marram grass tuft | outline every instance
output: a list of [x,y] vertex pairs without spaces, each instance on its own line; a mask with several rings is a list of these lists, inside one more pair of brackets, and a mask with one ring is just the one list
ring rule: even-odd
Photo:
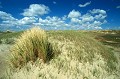
[[38,58],[42,59],[42,60],[44,63],[50,60],[53,56],[53,50],[52,46],[49,42],[46,34],[45,31],[37,27],[35,27],[31,29],[26,31],[23,33],[21,35],[16,41],[15,44],[11,50],[12,54],[11,61],[10,59],[12,66],[13,66],[17,68],[18,67],[25,66],[23,65],[27,64],[27,62],[31,61],[33,62],[37,60]]

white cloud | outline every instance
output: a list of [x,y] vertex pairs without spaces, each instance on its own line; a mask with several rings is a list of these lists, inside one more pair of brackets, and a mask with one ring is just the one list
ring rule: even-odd
[[18,19],[14,18],[11,14],[1,11],[0,12],[0,20],[2,20],[0,24],[0,27],[13,27],[13,26],[17,28],[26,27],[26,28],[34,25],[37,25],[44,29],[50,29],[48,30],[53,29],[51,30],[60,29],[58,30],[62,29],[60,30],[65,29],[102,29],[101,26],[103,24],[107,22],[105,19],[107,15],[105,10],[98,9],[94,9],[89,11],[85,14],[82,14],[78,11],[73,10],[71,11],[70,12],[68,15],[64,15],[63,17],[52,16],[54,17],[48,16],[44,18],[46,19],[44,19],[39,16],[26,16],[20,19]]
[[106,11],[105,10],[97,9],[92,9],[94,10],[90,10],[90,13],[94,14],[98,13],[102,14],[106,14]]
[[100,15],[95,15],[95,19],[104,19],[108,16],[107,15],[99,14]]
[[80,28],[85,29],[102,29],[101,26],[103,24],[107,22],[105,19],[107,15],[105,10],[98,9],[95,9],[88,11],[88,13],[82,15],[76,18],[72,17],[70,19],[71,23],[70,24],[77,26],[75,27],[82,29]]
[[77,18],[71,18],[71,22],[74,23],[80,23],[81,25],[81,20],[80,20]]
[[31,4],[28,9],[24,9],[24,13],[23,11],[22,15],[27,16],[41,16],[45,14],[48,14],[49,10],[50,11],[49,7],[46,6],[42,4]]
[[81,17],[82,18],[82,22],[90,22],[94,20],[94,17],[93,16],[89,14],[86,14]]
[[61,18],[55,16],[51,17],[49,16],[47,17],[43,20],[42,18],[39,18],[39,23],[45,25],[43,26],[47,26],[50,27],[50,26],[57,27],[66,26],[65,20],[64,22]]
[[85,4],[80,4],[77,6],[81,7],[85,7],[91,4],[91,0],[90,2],[86,2]]
[[55,0],[54,2],[53,0],[53,4],[56,4]]
[[89,11],[93,16],[94,14],[94,19],[98,20],[102,20],[106,18],[107,16],[107,14],[105,10],[98,9],[94,9]]
[[15,19],[14,16],[13,18],[11,14],[1,11],[0,12],[0,19],[5,20],[15,20]]
[[73,10],[68,14],[68,18],[76,18],[82,15],[81,14],[79,11],[77,11]]
[[18,25],[17,24],[17,20],[19,19],[14,18],[11,14],[1,11],[0,12],[0,28],[9,28],[10,27]]
[[23,17],[22,19],[18,19],[14,18],[11,14],[1,11],[0,12],[0,18],[1,22],[0,20],[1,24],[0,22],[0,27],[6,28],[10,27],[14,27],[12,26],[16,27],[20,27],[28,25],[30,26],[31,25],[38,20],[36,19],[38,18],[32,17]]
[[93,24],[97,26],[101,25],[102,23],[99,21],[94,21]]
[[67,20],[67,15],[64,15],[62,18],[62,20]]
[[119,9],[120,9],[120,6],[115,7]]
[[18,21],[19,26],[20,25],[27,25],[30,24],[28,25],[35,23],[38,19],[34,17],[25,17],[21,19]]
[[61,29],[67,29],[65,28],[69,27],[69,23],[68,25],[63,19],[56,16],[50,17],[51,16],[47,16],[45,19],[39,18],[39,22],[38,23],[34,23],[34,25],[40,26],[45,29],[49,29],[50,31],[50,29],[54,30]]

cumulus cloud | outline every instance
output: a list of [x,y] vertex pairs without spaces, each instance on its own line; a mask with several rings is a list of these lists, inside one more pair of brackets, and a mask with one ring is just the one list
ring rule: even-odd
[[64,15],[62,18],[62,20],[67,20],[67,15]]
[[76,18],[82,15],[81,14],[79,11],[77,11],[73,10],[68,14],[68,18]]
[[[105,19],[105,18],[107,14],[104,14],[107,12],[101,12],[104,10],[99,9],[100,11],[97,10],[98,9],[94,9],[89,11],[88,12],[88,13],[81,15],[79,11],[72,10],[68,15],[68,19],[66,15],[60,18],[60,17],[55,16],[51,17],[49,16],[44,19],[40,18],[39,17],[39,21],[40,22],[36,23],[33,24],[38,25],[42,27],[46,28],[46,27],[50,29],[50,28],[53,29],[62,29],[60,28],[67,29],[102,29],[101,26],[103,24],[107,22]],[[102,16],[105,15],[104,17],[100,17],[101,16]],[[100,18],[99,18],[95,16],[99,16]],[[94,12],[95,10],[98,12]],[[93,10],[94,13],[92,13]],[[70,22],[65,22],[68,21]]]
[[71,18],[71,22],[74,23],[80,23],[81,25],[81,20],[77,18]]
[[88,14],[84,14],[81,18],[83,23],[84,22],[90,22],[94,20],[94,17],[92,15]]
[[87,13],[85,14],[81,14],[80,11],[73,10],[69,12],[69,14],[62,16],[64,17],[51,16],[53,17],[49,16],[48,16],[43,19],[42,17],[38,16],[39,14],[34,15],[36,16],[23,16],[23,18],[19,19],[14,18],[11,14],[1,11],[0,12],[0,21],[1,19],[0,27],[13,27],[13,26],[17,28],[26,27],[26,28],[31,26],[35,25],[39,26],[44,29],[55,30],[60,29],[58,30],[71,29],[79,29],[77,30],[82,29],[102,29],[101,26],[103,24],[107,22],[105,19],[107,16],[107,14],[105,10],[98,9],[95,9],[87,11]]
[[0,19],[3,20],[15,20],[15,19],[14,16],[13,18],[11,14],[1,11],[0,12]]
[[90,2],[86,2],[85,4],[80,4],[77,6],[81,7],[85,7],[91,4],[91,0]]
[[1,29],[5,28],[3,29],[8,28],[14,26],[18,25],[17,24],[17,20],[19,19],[14,18],[11,14],[1,11],[0,12],[0,27]]
[[25,17],[23,18],[19,20],[18,19],[18,24],[21,25],[29,25],[35,23],[38,19],[39,18],[31,17]]
[[15,27],[13,28],[18,27],[19,27],[19,28],[23,26],[30,26],[38,20],[37,18],[33,17],[23,17],[22,19],[18,19],[14,18],[11,14],[1,11],[0,12],[0,21],[1,19],[0,23],[1,21],[0,26],[2,28]]
[[98,9],[94,9],[89,11],[93,16],[94,14],[94,18],[97,20],[100,20],[101,18],[101,20],[106,18],[107,16],[107,14],[105,10]]
[[120,6],[115,7],[119,9],[120,9]]
[[23,11],[22,15],[27,16],[41,16],[45,14],[48,14],[50,10],[49,7],[46,6],[42,4],[31,4],[28,9],[24,9],[24,13]]
[[95,15],[95,19],[105,19],[107,17],[106,13],[105,15],[101,14],[97,14],[99,15]]
[[92,9],[94,10],[90,10],[90,13],[94,14],[98,13],[102,14],[106,14],[106,11],[105,10],[97,9]]
[[40,25],[38,24],[42,25],[50,27],[50,26],[55,27],[67,26],[66,25],[65,21],[64,21],[60,18],[56,16],[50,17],[51,16],[47,16],[45,19],[39,18],[39,22],[35,24],[37,24]]
[[101,26],[103,24],[107,22],[105,19],[107,15],[105,10],[98,9],[94,9],[89,11],[87,11],[89,12],[78,17],[77,18],[73,17],[70,18],[71,24],[77,26],[75,27],[82,29],[80,28],[85,29],[102,29]]
[[54,2],[53,0],[53,4],[56,4],[55,0]]

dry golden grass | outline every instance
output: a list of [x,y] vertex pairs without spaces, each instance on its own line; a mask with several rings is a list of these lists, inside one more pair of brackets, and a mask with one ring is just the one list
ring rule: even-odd
[[47,36],[44,30],[43,30],[39,28],[35,27],[31,29],[26,31],[23,33],[21,35],[16,41],[16,42],[11,51],[12,53],[11,61],[12,65],[12,66],[16,67],[20,67],[24,65],[29,61],[34,61],[32,62],[36,61],[37,58],[39,58],[43,60],[43,62],[47,62],[53,55],[52,48],[51,44],[48,42]]
[[[84,49],[82,48],[79,50],[84,50],[83,53],[85,53],[83,56],[82,51],[81,52],[81,53],[76,52],[76,47],[75,43],[65,39],[66,40],[61,41],[50,38],[50,42],[53,44],[57,44],[55,45],[60,48],[61,54],[59,54],[59,56],[53,59],[47,64],[43,63],[41,60],[37,60],[33,65],[31,62],[27,63],[28,64],[16,72],[14,72],[8,77],[11,79],[119,79],[119,76],[117,76],[116,77],[115,72],[109,72],[106,70],[108,66],[107,67],[107,63],[102,56],[102,54],[101,56],[97,50],[96,49],[96,53],[94,53],[94,57],[90,59],[93,59],[92,63],[88,62],[92,60],[89,60],[86,62],[85,63],[83,58],[82,61],[78,60],[76,57],[75,53],[81,54],[84,58],[84,56],[89,54],[88,51],[84,51],[86,50],[90,50],[85,48]],[[97,43],[96,46],[99,46]],[[8,79],[7,77],[6,79]]]
[[[48,62],[50,63],[44,63],[42,59],[40,61],[39,59],[34,62],[28,62],[25,66],[20,69],[16,70],[15,72],[12,70],[9,71],[7,77],[6,75],[6,79],[118,79],[120,78],[119,73],[120,72],[116,70],[118,69],[119,71],[119,64],[117,64],[117,61],[114,55],[114,53],[105,46],[100,43],[92,38],[92,37],[82,32],[72,31],[56,31],[58,32],[53,31],[53,33],[51,32],[48,33],[49,35],[48,41],[52,44],[53,48],[54,49],[58,48],[59,49],[61,53],[56,57],[55,57]],[[116,68],[117,66],[118,65],[118,68]]]

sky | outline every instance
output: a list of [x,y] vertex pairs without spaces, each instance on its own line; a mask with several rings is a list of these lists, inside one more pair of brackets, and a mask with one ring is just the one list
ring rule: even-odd
[[104,29],[102,30],[109,29],[120,29],[120,0],[0,0],[0,30],[24,30],[32,27],[37,26],[41,27],[42,29],[49,30],[93,30]]

